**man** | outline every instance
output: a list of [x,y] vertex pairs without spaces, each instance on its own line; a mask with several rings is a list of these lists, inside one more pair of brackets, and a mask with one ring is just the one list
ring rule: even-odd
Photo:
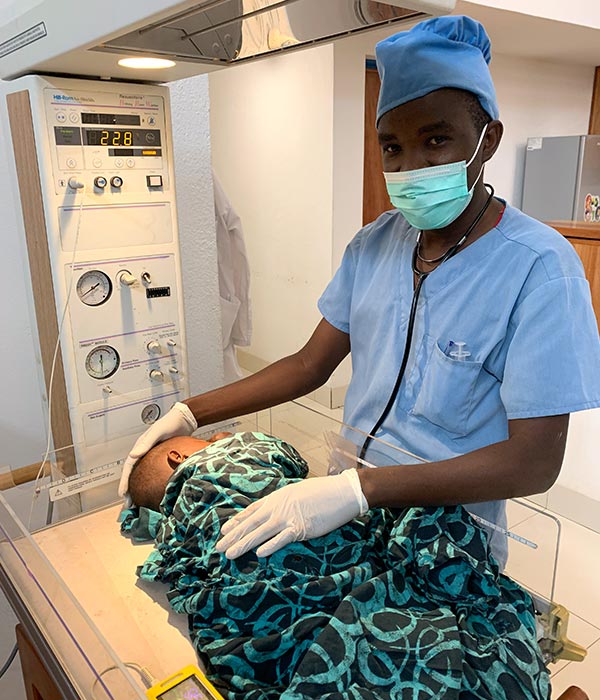
[[[120,492],[127,491],[127,466],[159,440],[175,434],[189,434],[199,425],[268,407],[308,393],[324,383],[348,352],[352,355],[353,373],[345,404],[344,422],[427,459],[429,464],[390,464],[381,468],[355,470],[291,485],[253,504],[223,527],[220,548],[232,559],[255,547],[259,556],[268,556],[289,541],[320,536],[370,508],[467,504],[470,512],[503,527],[505,499],[545,491],[556,480],[563,458],[570,412],[600,406],[600,342],[582,265],[570,245],[556,232],[492,196],[483,183],[483,166],[496,152],[503,132],[489,69],[490,45],[483,26],[467,17],[454,16],[431,19],[377,44],[377,63],[382,80],[377,120],[388,189],[396,211],[387,212],[358,233],[347,248],[340,268],[318,303],[323,317],[307,344],[298,352],[244,380],[178,404],[137,441],[125,467]],[[490,542],[501,565],[507,560],[503,537]],[[369,460],[368,439],[360,453]]]

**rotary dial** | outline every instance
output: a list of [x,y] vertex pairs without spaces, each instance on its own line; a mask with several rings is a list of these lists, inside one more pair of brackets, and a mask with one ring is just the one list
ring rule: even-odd
[[112,283],[109,277],[103,272],[99,270],[89,270],[82,274],[77,283],[76,289],[79,299],[85,304],[89,306],[98,306],[106,302],[109,298],[112,292]]
[[120,358],[118,352],[112,347],[108,345],[102,345],[96,347],[89,352],[85,361],[85,367],[89,376],[95,379],[105,379],[113,375],[119,367],[120,363]]
[[154,403],[146,405],[142,410],[141,415],[142,421],[146,424],[151,424],[155,422],[161,415],[161,410],[159,405]]

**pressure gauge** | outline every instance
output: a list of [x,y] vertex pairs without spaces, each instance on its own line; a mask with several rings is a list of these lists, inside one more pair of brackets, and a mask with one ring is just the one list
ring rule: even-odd
[[89,270],[82,274],[77,283],[76,289],[79,299],[85,304],[89,306],[98,306],[106,302],[109,298],[112,292],[112,283],[109,277],[103,272],[99,270]]
[[97,379],[105,379],[113,375],[117,370],[120,364],[120,358],[118,352],[112,347],[108,345],[102,345],[96,347],[90,351],[85,360],[85,368],[90,377]]
[[146,424],[151,424],[155,422],[161,415],[161,410],[159,405],[154,403],[146,405],[142,410],[141,415],[142,421]]

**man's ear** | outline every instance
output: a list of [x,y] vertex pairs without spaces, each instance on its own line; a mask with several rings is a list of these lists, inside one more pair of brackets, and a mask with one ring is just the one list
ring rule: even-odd
[[167,459],[169,466],[173,469],[175,469],[187,459],[187,457],[176,450],[170,450],[167,454]]
[[483,164],[487,162],[492,158],[499,146],[503,135],[504,127],[501,121],[493,120],[488,124],[483,144],[482,155]]

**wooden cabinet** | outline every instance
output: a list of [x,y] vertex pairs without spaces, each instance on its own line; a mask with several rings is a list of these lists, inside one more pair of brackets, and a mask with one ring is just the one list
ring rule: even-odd
[[27,700],[63,700],[64,696],[58,688],[31,638],[22,624],[18,624],[15,629]]
[[569,240],[581,258],[591,290],[592,301],[600,329],[600,224],[594,224],[582,222],[561,221],[545,222],[556,229]]

